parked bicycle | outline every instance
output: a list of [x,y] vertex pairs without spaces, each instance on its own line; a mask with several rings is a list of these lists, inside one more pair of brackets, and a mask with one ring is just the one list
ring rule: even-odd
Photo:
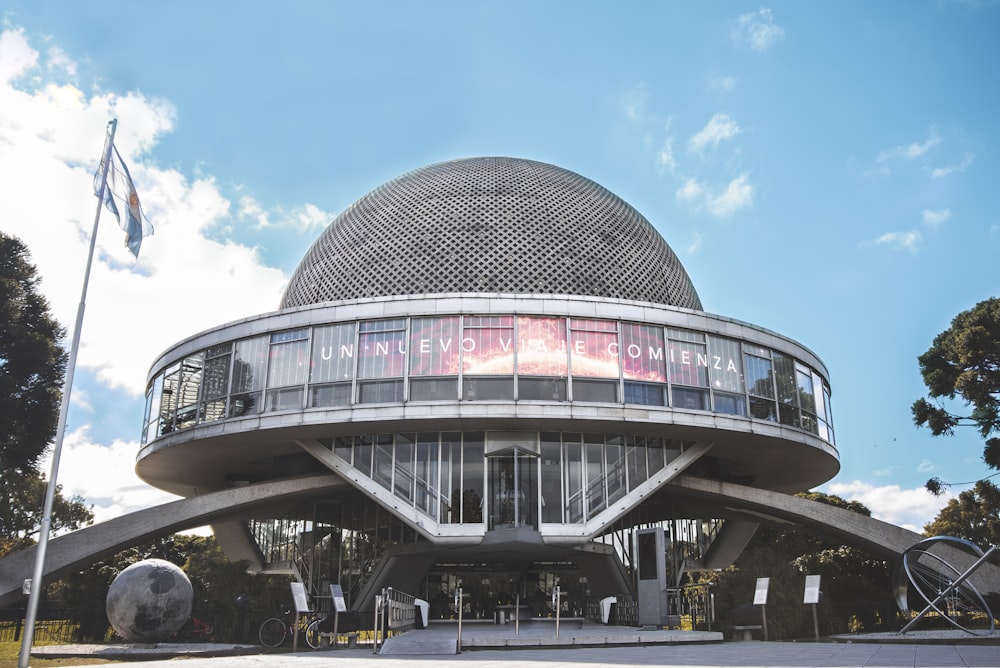
[[291,610],[286,610],[281,617],[272,617],[265,620],[259,627],[258,636],[261,644],[266,647],[272,648],[280,646],[288,640],[295,638],[296,634],[303,634],[308,645],[314,649],[319,648],[320,639],[318,635],[305,633],[306,629],[315,619],[314,614],[299,615],[298,624]]

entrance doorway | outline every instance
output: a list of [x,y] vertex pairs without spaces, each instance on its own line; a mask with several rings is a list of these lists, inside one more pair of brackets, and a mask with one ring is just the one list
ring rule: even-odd
[[488,468],[489,530],[523,527],[538,529],[538,462],[536,454],[515,447],[501,454],[490,455],[488,459]]

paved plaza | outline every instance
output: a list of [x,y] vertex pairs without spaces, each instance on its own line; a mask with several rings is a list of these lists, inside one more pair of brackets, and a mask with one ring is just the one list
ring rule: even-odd
[[[157,648],[135,648],[129,656],[114,656],[143,668],[319,668],[335,664],[337,668],[362,668],[385,662],[395,668],[439,668],[444,663],[453,668],[563,668],[602,665],[626,668],[648,666],[835,668],[866,667],[879,668],[1000,667],[1000,635],[980,639],[959,632],[895,634],[883,634],[822,641],[776,642],[722,640],[721,634],[708,632],[646,631],[593,624],[562,629],[556,639],[553,624],[524,624],[515,632],[513,625],[499,626],[478,624],[463,627],[461,654],[455,654],[456,625],[432,624],[429,629],[408,632],[386,642],[382,654],[374,655],[370,647],[304,650],[294,653],[264,653],[256,646],[189,646],[189,653],[165,644]],[[201,651],[211,651],[231,651],[231,656],[196,656]],[[75,656],[101,656],[81,646]],[[48,648],[36,648],[35,656],[50,655]]]

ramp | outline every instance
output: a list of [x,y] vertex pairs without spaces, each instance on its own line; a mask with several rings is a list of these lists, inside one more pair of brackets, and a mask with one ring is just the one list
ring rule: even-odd
[[379,652],[380,655],[412,656],[451,655],[457,654],[457,636],[450,634],[436,633],[423,630],[411,630],[387,639],[383,644]]

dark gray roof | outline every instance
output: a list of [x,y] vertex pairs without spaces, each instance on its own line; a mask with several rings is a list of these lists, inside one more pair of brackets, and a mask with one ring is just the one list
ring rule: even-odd
[[583,295],[641,301],[702,310],[701,302],[682,264],[665,241],[640,213],[609,190],[575,173],[543,162],[503,157],[480,157],[438,163],[411,171],[370,192],[341,213],[314,243],[292,276],[280,306],[286,308],[342,300],[418,294],[465,293],[493,293]]

